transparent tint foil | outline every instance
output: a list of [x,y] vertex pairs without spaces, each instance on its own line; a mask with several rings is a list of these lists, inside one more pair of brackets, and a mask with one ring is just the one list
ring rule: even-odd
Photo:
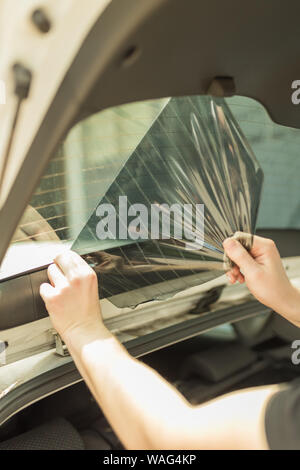
[[[100,277],[100,297],[106,297],[119,307],[131,307],[150,300],[165,298],[189,287],[201,284],[217,277],[224,272],[222,241],[237,231],[254,233],[263,182],[263,173],[247,141],[224,100],[202,97],[171,98],[144,137],[129,157],[73,244],[72,249],[83,255]],[[100,220],[99,207],[105,204],[115,208],[117,233],[108,232],[106,239],[99,239],[97,228]],[[124,238],[124,227],[130,235],[130,227],[138,214],[130,216],[130,206],[140,203],[147,211],[147,217],[140,217],[133,239],[129,236]],[[153,207],[158,209],[159,217],[170,220],[170,233],[167,237],[161,220],[157,239],[153,239]],[[197,234],[196,205],[204,205],[203,232]],[[120,209],[120,197],[126,198],[126,217]],[[203,243],[191,243],[191,234]],[[184,220],[183,213],[188,215]],[[182,228],[180,236],[176,236]]]

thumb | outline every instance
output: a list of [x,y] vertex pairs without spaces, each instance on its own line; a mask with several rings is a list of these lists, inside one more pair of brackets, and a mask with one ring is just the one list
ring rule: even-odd
[[42,283],[40,286],[40,294],[45,303],[52,296],[55,291],[55,288],[48,283]]
[[250,273],[248,272],[256,268],[256,262],[244,247],[236,240],[232,238],[227,238],[223,243],[224,249],[227,255],[246,275]]

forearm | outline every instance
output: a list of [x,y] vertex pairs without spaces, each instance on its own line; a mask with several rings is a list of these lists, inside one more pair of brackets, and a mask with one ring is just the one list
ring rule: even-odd
[[183,397],[166,381],[152,369],[131,357],[123,346],[106,330],[99,327],[98,331],[93,330],[90,334],[83,334],[79,331],[65,339],[68,347],[80,372],[87,383],[105,415],[123,444],[130,449],[150,449],[167,448],[171,446],[171,438],[174,446],[180,448],[180,435],[182,438],[182,427],[179,422],[185,419],[189,405]]
[[294,309],[292,315],[291,313],[292,319],[291,321],[297,326],[300,327],[300,288],[293,285],[293,289],[296,291],[295,298],[296,298],[295,303]]
[[300,328],[300,290],[294,286],[290,282],[290,287],[289,291],[286,296],[282,296],[282,301],[278,307],[279,308],[274,308],[275,311],[292,323],[296,326]]
[[114,430],[127,449],[261,449],[268,448],[264,436],[263,418],[266,401],[276,388],[270,387],[234,393],[197,408],[190,406],[178,392],[158,374],[147,366],[131,357],[120,343],[106,330],[93,331],[88,337],[79,332],[71,337],[67,344],[80,371]]

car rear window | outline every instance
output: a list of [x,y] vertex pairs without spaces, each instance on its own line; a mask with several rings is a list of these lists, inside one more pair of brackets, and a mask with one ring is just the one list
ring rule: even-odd
[[[15,256],[19,261],[14,263],[13,271],[23,271],[44,263],[56,253],[58,246],[64,244],[70,247],[77,241],[96,207],[117,177],[121,169],[171,100],[171,98],[160,99],[128,104],[99,112],[78,123],[71,130],[48,165],[14,235],[10,248],[14,247],[15,253],[22,252],[22,256]],[[300,228],[300,206],[298,198],[300,169],[298,150],[300,142],[300,131],[275,124],[270,118],[262,105],[251,99],[243,97],[232,97],[225,101],[247,139],[256,157],[264,172],[264,183],[257,224],[257,228]],[[181,137],[177,122],[172,132],[172,121],[175,117],[171,113],[167,115],[169,132],[168,140],[173,140],[175,145],[180,142]],[[13,273],[5,261],[2,270],[2,276]],[[188,97],[190,104],[195,100],[205,100],[207,97]],[[162,135],[160,144],[164,146],[164,139]]]

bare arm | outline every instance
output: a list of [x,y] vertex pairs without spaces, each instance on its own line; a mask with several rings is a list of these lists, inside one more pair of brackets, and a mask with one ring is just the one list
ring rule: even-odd
[[67,344],[83,376],[92,387],[95,397],[122,443],[129,449],[266,449],[267,445],[264,432],[264,411],[268,398],[277,390],[276,386],[234,393],[199,407],[193,407],[168,383],[157,373],[149,367],[132,358],[123,347],[112,335],[100,331],[96,334],[91,332],[89,342],[87,330],[83,335],[82,331],[74,332],[67,338]]
[[67,252],[58,256],[55,264],[51,265],[48,272],[51,284],[42,284],[41,293],[51,317],[54,326],[65,341],[79,370],[113,428],[126,448],[135,449],[245,449],[265,449],[267,445],[264,434],[263,418],[266,402],[276,388],[270,387],[232,394],[199,407],[192,407],[177,391],[152,369],[131,357],[117,339],[113,337],[103,324],[98,297],[97,279],[93,271],[79,256],[72,252]]

